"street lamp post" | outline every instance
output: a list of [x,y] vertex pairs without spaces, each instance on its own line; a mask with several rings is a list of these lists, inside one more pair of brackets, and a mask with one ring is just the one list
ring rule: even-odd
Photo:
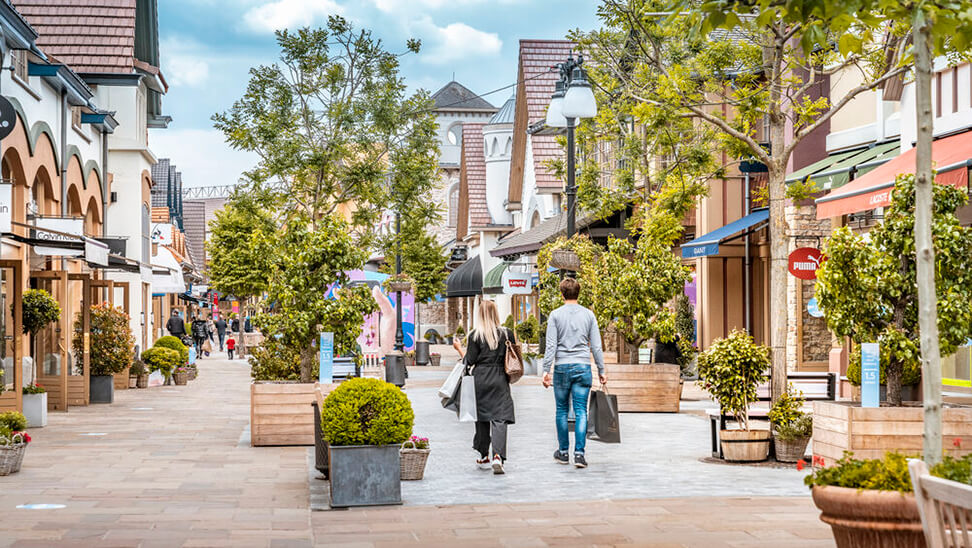
[[551,127],[566,128],[567,140],[567,179],[565,188],[567,215],[567,238],[571,238],[575,233],[576,201],[575,122],[580,119],[593,117],[597,115],[596,101],[585,71],[582,67],[584,57],[579,54],[575,60],[571,52],[566,61],[557,65],[560,75],[547,112],[546,125]]
[[[404,339],[402,315],[402,291],[396,291],[396,331],[394,347],[396,351],[403,352],[404,348]],[[397,237],[396,252],[396,275],[400,275],[402,271],[401,242],[401,223],[400,212],[396,212],[396,233]]]

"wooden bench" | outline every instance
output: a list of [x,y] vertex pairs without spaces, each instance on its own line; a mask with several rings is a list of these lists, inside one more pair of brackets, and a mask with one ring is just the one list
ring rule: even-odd
[[[795,390],[803,393],[803,398],[808,401],[833,401],[836,396],[837,379],[835,374],[831,372],[792,372],[787,374],[787,381]],[[719,438],[719,431],[726,429],[727,421],[734,420],[734,416],[723,414],[718,409],[714,410],[710,409],[706,413],[710,422],[711,453],[714,458],[722,458],[721,444]],[[749,409],[750,419],[768,419],[769,403],[771,399],[769,383],[761,385],[757,390],[758,402],[764,402],[760,405],[751,405]],[[811,412],[810,406],[803,406],[802,411]]]
[[972,548],[972,486],[936,477],[931,476],[925,463],[917,459],[909,459],[909,469],[917,505],[921,519],[925,538],[928,548]]

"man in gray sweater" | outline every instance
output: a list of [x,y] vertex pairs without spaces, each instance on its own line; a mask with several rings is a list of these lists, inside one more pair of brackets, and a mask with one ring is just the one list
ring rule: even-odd
[[[569,465],[568,405],[573,404],[575,421],[574,465],[579,468],[587,468],[585,453],[588,417],[588,399],[592,384],[591,356],[596,363],[601,384],[607,384],[598,324],[594,314],[588,309],[578,304],[577,300],[580,292],[580,284],[574,278],[565,278],[558,286],[566,303],[549,314],[547,322],[543,383],[545,387],[554,386],[556,405],[556,424],[559,446],[554,455],[555,462]],[[551,378],[551,366],[555,371]]]

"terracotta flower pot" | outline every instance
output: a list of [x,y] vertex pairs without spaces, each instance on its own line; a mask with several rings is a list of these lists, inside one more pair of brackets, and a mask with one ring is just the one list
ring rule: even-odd
[[719,437],[724,459],[731,462],[758,462],[766,460],[769,454],[770,430],[754,430],[749,431],[743,430],[720,430]]
[[812,491],[813,502],[822,511],[820,519],[831,526],[838,548],[867,548],[871,547],[894,548],[922,548],[926,546],[919,514],[913,494],[894,491],[860,490],[853,488],[826,486],[813,486]]

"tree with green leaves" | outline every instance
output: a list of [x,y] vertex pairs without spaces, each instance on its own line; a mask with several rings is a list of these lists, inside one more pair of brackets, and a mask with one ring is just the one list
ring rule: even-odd
[[[401,54],[391,52],[368,30],[356,29],[342,17],[330,16],[325,28],[277,31],[276,36],[281,52],[279,63],[252,68],[246,93],[228,110],[212,118],[233,148],[257,153],[261,161],[245,175],[249,180],[270,185],[286,211],[306,215],[312,224],[335,213],[345,216],[364,247],[374,245],[376,236],[371,230],[384,210],[404,201],[412,210],[398,209],[410,215],[422,210],[432,217],[429,202],[421,199],[434,182],[437,152],[436,127],[428,92],[422,91],[409,95],[399,71]],[[405,53],[417,53],[421,43],[409,39]]]
[[[286,347],[300,355],[300,381],[312,382],[316,356],[315,346],[322,330],[334,333],[334,352],[338,355],[358,354],[356,341],[361,332],[364,317],[375,311],[376,305],[366,285],[351,286],[347,272],[361,267],[367,257],[366,252],[358,246],[345,220],[332,215],[320,218],[315,224],[305,218],[293,217],[280,232],[272,234],[277,251],[271,259],[267,290],[267,302],[272,308],[271,312],[257,315],[256,323],[266,337],[275,337]],[[333,296],[328,294],[333,286]]]
[[[270,268],[269,261],[273,254],[273,246],[263,245],[272,241],[268,236],[274,234],[278,227],[274,219],[275,205],[274,197],[258,184],[237,188],[222,209],[216,211],[214,219],[209,223],[209,238],[206,244],[208,259],[206,267],[211,287],[224,295],[233,295],[245,306],[249,299],[260,295],[266,290]],[[244,355],[246,351],[243,334],[243,319],[239,323],[239,338],[240,350]]]
[[[715,0],[704,2],[649,0],[603,0],[597,11],[604,28],[588,35],[591,50],[622,85],[617,90],[647,110],[656,109],[693,120],[714,132],[716,145],[731,161],[752,158],[766,165],[768,172],[770,219],[770,314],[773,357],[772,391],[774,398],[786,391],[785,348],[788,312],[786,286],[789,226],[785,214],[785,170],[796,146],[859,95],[905,73],[903,30],[894,29],[889,33],[877,32],[877,20],[852,17],[842,4],[791,3],[783,10],[775,1]],[[849,71],[860,74],[862,81],[839,97],[816,97],[814,93],[826,77]]]
[[[854,343],[878,342],[880,346],[881,376],[886,382],[888,404],[901,406],[901,387],[904,381],[918,381],[921,356],[919,340],[923,337],[919,306],[919,291],[914,220],[916,211],[915,178],[912,174],[898,177],[891,206],[887,209],[883,223],[871,230],[867,237],[856,235],[848,226],[837,230],[827,242],[824,250],[827,258],[818,272],[816,295],[829,327],[836,335],[849,337]],[[937,259],[936,287],[938,303],[937,341],[944,354],[951,354],[972,336],[972,229],[962,226],[954,212],[968,201],[965,193],[954,188],[935,185],[933,232]]]

